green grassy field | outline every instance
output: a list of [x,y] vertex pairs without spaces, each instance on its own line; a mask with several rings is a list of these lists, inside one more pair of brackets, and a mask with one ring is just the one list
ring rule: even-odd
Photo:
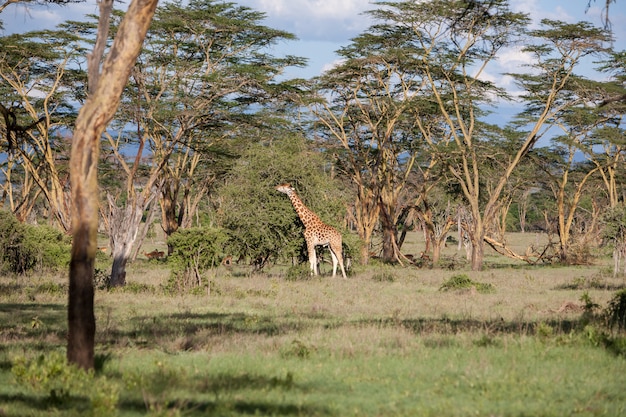
[[[589,319],[589,300],[603,309],[617,290],[625,287],[624,277],[613,278],[606,259],[585,267],[533,267],[514,263],[489,253],[484,271],[472,272],[462,265],[456,270],[375,265],[355,268],[349,280],[332,279],[325,264],[322,277],[295,281],[285,280],[286,265],[276,265],[264,274],[252,274],[247,267],[221,268],[211,273],[211,291],[184,295],[166,295],[162,289],[169,276],[166,262],[138,261],[129,268],[126,289],[96,292],[97,342],[97,372],[86,377],[63,366],[65,344],[67,288],[65,276],[29,277],[0,277],[0,416],[80,416],[84,415],[219,416],[269,415],[286,416],[626,416],[626,360],[622,350],[611,349],[600,328]],[[490,291],[480,292],[477,287],[440,291],[443,284],[460,275],[489,286]],[[462,256],[450,247],[445,250],[449,259]],[[511,236],[520,243],[529,236]]]

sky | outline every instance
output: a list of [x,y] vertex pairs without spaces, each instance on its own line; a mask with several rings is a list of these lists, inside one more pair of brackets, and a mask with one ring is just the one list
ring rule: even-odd
[[[335,52],[340,48],[349,44],[352,38],[364,32],[372,23],[364,12],[375,7],[375,3],[368,0],[229,0],[265,13],[267,18],[263,23],[267,26],[293,33],[299,39],[275,46],[274,55],[291,54],[308,58],[308,67],[291,69],[286,75],[290,78],[310,78],[319,74],[337,62],[338,58]],[[53,28],[60,23],[67,20],[82,20],[86,14],[98,14],[98,8],[95,0],[87,0],[86,2],[64,6],[38,6],[26,4],[12,4],[0,14],[0,19],[4,24],[4,34],[17,33],[44,28]],[[588,0],[510,0],[512,10],[528,13],[535,24],[544,18],[574,22],[586,20],[597,26],[602,26],[602,10],[605,0],[592,0],[591,8],[587,8]],[[502,75],[507,72],[519,72],[527,58],[517,50],[508,50],[501,55],[497,64],[491,67],[485,77],[515,94],[512,79]],[[619,50],[626,50],[626,0],[618,0],[611,4],[610,13],[615,38],[614,49]]]

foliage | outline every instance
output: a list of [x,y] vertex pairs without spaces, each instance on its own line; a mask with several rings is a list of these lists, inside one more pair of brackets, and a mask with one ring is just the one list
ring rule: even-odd
[[204,285],[202,275],[208,270],[219,265],[224,255],[223,250],[228,238],[227,234],[222,230],[214,228],[201,228],[181,229],[168,238],[168,244],[174,248],[173,252],[168,258],[168,263],[171,267],[171,277],[167,287],[171,290],[183,291]]
[[[95,416],[110,416],[116,414],[120,390],[118,384],[103,377],[96,377],[93,371],[85,371],[72,364],[68,364],[63,354],[57,351],[39,355],[35,360],[30,360],[22,356],[15,359],[11,370],[16,382],[20,385],[39,394],[47,395],[48,401],[56,406],[62,406],[70,408],[81,408],[85,407],[89,414]],[[88,408],[81,404],[81,398],[86,398],[90,401]]]
[[0,211],[0,271],[19,274],[24,274],[28,272],[39,272],[45,269],[57,269],[66,267],[69,261],[70,249],[69,238],[59,231],[50,226],[44,225],[35,226],[21,223],[10,213],[6,211]]
[[[192,0],[187,2],[173,1],[162,2],[156,12],[142,52],[124,95],[115,121],[125,139],[116,143],[120,154],[136,153],[138,159],[142,151],[149,150],[153,158],[139,171],[133,170],[134,175],[142,174],[154,182],[158,177],[163,231],[169,236],[180,228],[190,227],[201,203],[219,182],[237,154],[241,140],[255,140],[259,130],[275,130],[272,121],[277,119],[275,108],[285,106],[285,93],[293,94],[295,90],[289,82],[282,83],[277,78],[287,67],[303,65],[304,59],[293,56],[277,57],[272,55],[274,45],[295,39],[292,34],[263,25],[265,14],[235,3],[210,0]],[[138,138],[137,128],[144,132]],[[255,134],[244,134],[252,128]],[[135,181],[127,181],[130,189]]]
[[299,135],[279,132],[271,142],[261,142],[250,146],[235,166],[228,180],[219,192],[222,200],[217,210],[217,219],[220,225],[227,229],[230,237],[229,246],[233,258],[247,257],[253,260],[259,259],[299,257],[304,260],[305,247],[301,224],[288,198],[276,191],[275,186],[281,183],[288,182],[294,186],[304,203],[319,215],[322,220],[336,227],[341,231],[340,225],[345,212],[341,186],[323,170],[327,167],[320,155],[309,150],[303,138]]
[[84,98],[84,87],[87,73],[79,69],[84,63],[84,50],[79,37],[76,33],[63,30],[53,31],[31,32],[0,37],[0,77],[3,81],[0,87],[0,140],[0,161],[6,182],[3,186],[7,191],[11,187],[14,191],[4,194],[18,218],[23,221],[43,206],[50,219],[66,231],[70,230],[71,222],[70,206],[67,202],[69,193],[68,178],[69,141],[66,132],[72,129],[78,110],[76,102]]
[[606,241],[618,245],[626,243],[626,205],[620,205],[606,211],[602,218],[603,222],[603,225],[601,237]]
[[308,262],[305,262],[290,266],[287,271],[285,278],[285,280],[290,281],[294,281],[307,280],[311,278],[311,272],[310,267]]
[[448,291],[468,289],[475,288],[477,292],[482,293],[490,293],[495,292],[495,288],[492,284],[486,283],[482,283],[476,282],[472,280],[465,274],[458,274],[454,275],[443,284],[439,289],[441,291]]

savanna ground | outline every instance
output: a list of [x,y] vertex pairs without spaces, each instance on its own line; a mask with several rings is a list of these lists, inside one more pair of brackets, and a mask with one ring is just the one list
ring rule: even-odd
[[[97,343],[97,371],[87,376],[64,365],[67,287],[65,275],[37,277],[0,277],[0,416],[158,415],[213,416],[269,415],[294,416],[626,416],[626,359],[622,351],[611,349],[589,314],[606,306],[616,290],[626,287],[625,278],[612,276],[609,257],[599,258],[594,265],[579,267],[526,266],[489,253],[484,271],[472,272],[463,264],[463,254],[450,245],[444,252],[446,262],[457,269],[402,267],[374,264],[367,267],[355,267],[348,280],[330,278],[330,265],[323,265],[321,278],[287,280],[287,265],[275,265],[263,274],[253,274],[247,266],[221,267],[207,275],[212,285],[193,294],[169,295],[162,289],[170,277],[166,262],[140,260],[131,265],[125,289],[96,291]],[[469,278],[474,286],[441,291],[442,286],[460,277]],[[511,235],[511,244],[523,247],[535,234]],[[407,253],[419,253],[422,246],[417,233]]]

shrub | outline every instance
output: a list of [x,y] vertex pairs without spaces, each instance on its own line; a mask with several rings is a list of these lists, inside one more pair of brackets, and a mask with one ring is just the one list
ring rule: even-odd
[[69,237],[52,227],[46,225],[34,226],[21,223],[10,212],[0,211],[0,272],[6,272],[18,274],[24,274],[28,272],[38,272],[46,268],[55,269],[64,268],[68,265],[70,257],[70,246]]
[[168,283],[168,290],[183,291],[204,285],[202,281],[202,274],[209,269],[219,265],[224,256],[223,249],[229,237],[223,230],[214,228],[192,228],[178,231],[168,238],[168,245],[174,246],[174,251],[168,258],[168,263],[171,267],[171,277]]
[[105,416],[115,415],[119,398],[119,386],[103,377],[96,377],[93,371],[85,371],[67,363],[64,355],[59,352],[53,352],[45,355],[41,355],[32,361],[20,356],[15,360],[11,370],[16,382],[20,385],[40,394],[46,395],[48,401],[56,405],[75,408],[80,406],[86,397],[89,403],[82,406],[91,411],[89,414],[96,416],[100,415]]
[[308,359],[315,350],[313,346],[308,345],[298,339],[294,339],[289,345],[284,347],[281,351],[281,356],[285,358],[291,358]]
[[375,281],[382,282],[394,282],[396,281],[396,277],[392,269],[386,268],[381,268],[372,275],[372,279]]
[[459,274],[453,276],[439,288],[440,291],[444,291],[475,288],[477,292],[482,293],[490,293],[496,291],[492,284],[479,283],[472,280],[465,274]]
[[307,280],[311,278],[311,272],[309,263],[305,262],[291,266],[288,268],[285,279],[288,281],[296,281]]

